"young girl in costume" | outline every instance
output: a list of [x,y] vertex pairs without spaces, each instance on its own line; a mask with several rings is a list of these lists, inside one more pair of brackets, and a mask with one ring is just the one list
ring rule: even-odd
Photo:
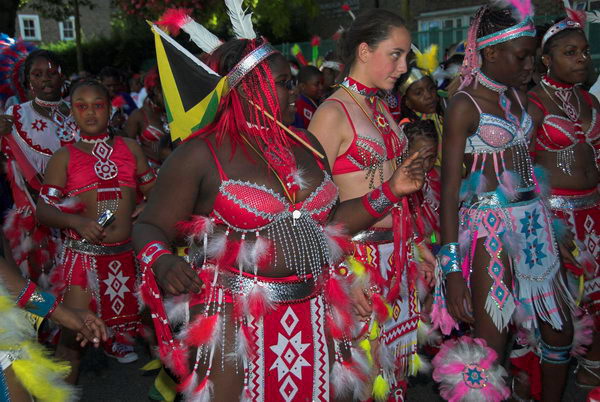
[[132,112],[127,121],[125,129],[126,136],[137,140],[141,145],[148,160],[151,167],[156,170],[159,168],[163,160],[161,152],[161,147],[163,140],[169,133],[167,124],[165,107],[160,80],[156,69],[152,69],[146,75],[144,79],[144,85],[148,94],[144,102],[142,107]]
[[[539,346],[542,364],[542,400],[560,401],[565,386],[573,333],[570,310],[575,307],[563,279],[563,269],[551,222],[551,215],[541,198],[540,176],[535,174],[529,151],[529,142],[533,127],[532,120],[526,110],[527,98],[515,89],[533,72],[536,44],[531,2],[515,1],[516,10],[483,7],[479,9],[469,29],[466,56],[461,71],[462,81],[461,90],[452,98],[446,115],[443,139],[441,221],[442,247],[438,255],[437,285],[432,319],[446,335],[461,321],[472,325],[474,339],[465,337],[445,343],[434,360],[434,380],[441,382],[441,396],[451,400],[472,399],[500,401],[509,397],[510,392],[504,383],[505,370],[501,367],[511,322],[540,333]],[[464,166],[469,175],[463,177]]]
[[393,119],[385,102],[378,97],[378,91],[391,91],[399,77],[407,71],[406,59],[411,43],[410,34],[401,17],[385,10],[372,10],[356,18],[341,40],[341,46],[346,75],[339,88],[319,108],[308,128],[322,143],[332,168],[333,179],[339,188],[341,201],[361,197],[376,222],[353,238],[354,252],[349,264],[354,282],[352,292],[355,308],[361,321],[356,340],[369,355],[373,350],[370,378],[370,391],[376,399],[402,399],[406,387],[405,376],[417,370],[414,362],[417,345],[416,331],[419,320],[419,310],[416,289],[416,264],[409,263],[413,258],[413,246],[421,250],[433,267],[433,257],[421,239],[414,241],[413,216],[408,197],[386,202],[385,208],[378,205],[386,191],[387,181],[408,154],[408,141]]
[[25,276],[37,281],[44,287],[48,286],[46,274],[54,263],[58,246],[58,236],[47,227],[39,224],[36,218],[36,199],[42,184],[46,166],[53,153],[63,146],[75,142],[78,138],[76,126],[70,115],[70,106],[60,97],[65,78],[62,72],[60,62],[54,53],[44,50],[37,50],[30,53],[24,63],[24,73],[31,89],[35,95],[34,100],[8,108],[4,116],[0,116],[0,140],[2,152],[8,160],[6,173],[10,184],[15,208],[8,212],[3,229],[7,245],[6,256],[10,255],[21,269]]
[[[598,164],[600,157],[600,105],[597,99],[577,85],[586,81],[590,63],[589,46],[584,32],[586,13],[567,9],[567,18],[551,26],[544,35],[542,41],[542,61],[547,70],[540,82],[529,94],[530,99],[529,110],[537,127],[534,139],[536,162],[548,171],[550,190],[549,206],[569,233],[565,241],[575,240],[578,263],[567,265],[579,285],[579,279],[584,280],[583,306],[595,318],[597,330],[600,322],[600,249],[600,194],[598,190],[600,175]],[[579,359],[577,382],[584,386],[600,386],[600,336],[595,335],[593,344],[586,356]]]
[[[146,195],[154,183],[155,176],[140,148],[133,140],[117,137],[111,138],[107,131],[110,108],[108,92],[98,81],[84,80],[74,84],[71,94],[72,112],[81,133],[81,140],[58,150],[49,163],[46,177],[40,193],[37,216],[42,223],[63,230],[65,238],[60,263],[53,271],[51,280],[59,299],[74,308],[90,308],[97,312],[111,330],[113,337],[104,346],[106,353],[124,363],[136,360],[137,356],[126,342],[125,336],[138,334],[140,327],[137,299],[135,293],[137,273],[131,240],[132,216],[136,203],[137,188]],[[69,380],[74,383],[77,378],[81,350],[74,340],[74,334],[68,330],[62,332],[56,356],[70,361],[72,368]],[[80,204],[73,201],[76,196]]]
[[[228,81],[229,92],[223,95],[216,120],[177,148],[161,169],[161,175],[145,209],[135,227],[134,239],[143,268],[142,297],[152,306],[163,360],[181,379],[180,390],[189,398],[195,400],[264,400],[268,401],[297,400],[327,401],[334,399],[362,397],[363,384],[367,379],[364,355],[350,346],[352,323],[349,299],[335,265],[342,255],[347,243],[339,226],[331,225],[331,220],[345,223],[350,232],[369,227],[375,220],[366,208],[389,209],[398,198],[419,188],[422,183],[422,166],[415,156],[407,160],[385,183],[384,189],[364,200],[353,198],[338,204],[338,193],[319,143],[307,132],[297,132],[300,143],[266,113],[288,125],[293,119],[291,75],[289,64],[274,48],[238,22],[249,19],[228,1],[237,38],[212,51],[209,66]],[[177,338],[172,337],[158,287],[167,295],[184,295],[179,316],[189,314],[189,323]],[[172,254],[171,247],[179,232],[178,228],[189,236],[191,264]]]
[[69,366],[65,363],[52,360],[42,346],[37,343],[35,329],[33,323],[45,317],[77,333],[77,339],[83,347],[90,341],[98,348],[100,340],[106,341],[107,337],[106,328],[101,320],[87,310],[70,309],[63,304],[59,304],[54,296],[40,290],[35,283],[22,277],[16,268],[0,257],[0,313],[2,317],[0,321],[0,393],[3,401],[29,401],[33,397],[41,401],[67,402],[73,400],[76,394],[75,390],[63,381],[69,371]]

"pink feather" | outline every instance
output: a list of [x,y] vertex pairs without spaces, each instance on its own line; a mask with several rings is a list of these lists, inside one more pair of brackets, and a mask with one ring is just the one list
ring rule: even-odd
[[201,316],[195,319],[193,323],[189,327],[186,334],[185,343],[192,346],[198,346],[207,344],[211,342],[215,339],[218,327],[219,317],[218,313],[210,316]]
[[576,10],[569,7],[565,7],[565,9],[567,16],[570,20],[574,21],[582,25],[584,27],[587,21],[587,13],[584,11]]
[[509,4],[516,9],[520,16],[521,20],[524,20],[529,17],[533,17],[534,13],[532,2],[531,0],[508,0]]
[[508,170],[504,170],[500,176],[499,189],[509,201],[516,199],[520,182],[520,178],[515,173]]
[[573,356],[583,356],[587,351],[587,346],[591,345],[593,338],[593,331],[594,323],[592,317],[580,310],[576,314],[573,321],[574,333],[571,354]]
[[176,9],[169,9],[161,16],[160,20],[156,22],[157,25],[162,26],[167,28],[171,35],[176,36],[179,34],[181,28],[191,20],[189,14],[191,10],[189,9],[180,8]]

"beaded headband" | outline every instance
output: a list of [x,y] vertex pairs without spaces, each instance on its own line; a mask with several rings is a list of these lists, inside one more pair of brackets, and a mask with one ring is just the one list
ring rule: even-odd
[[543,49],[548,40],[555,35],[564,30],[569,29],[583,29],[583,27],[580,23],[567,18],[557,23],[550,27],[543,37],[541,47]]
[[230,90],[240,83],[244,76],[254,69],[259,64],[272,54],[278,51],[268,43],[265,43],[252,51],[236,64],[227,76],[227,80]]
[[536,31],[535,26],[531,17],[528,17],[518,24],[500,31],[487,35],[477,40],[477,50],[480,50],[490,46],[505,42],[525,36],[534,37],[536,36]]

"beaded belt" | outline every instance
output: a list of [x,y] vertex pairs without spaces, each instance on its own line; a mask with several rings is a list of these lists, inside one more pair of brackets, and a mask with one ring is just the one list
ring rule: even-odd
[[[304,300],[310,298],[315,295],[316,286],[312,278],[308,279],[304,281],[299,279],[290,281],[284,278],[269,278],[259,277],[258,282],[267,289],[269,297],[272,302],[279,303],[291,302]],[[224,286],[234,294],[239,295],[245,295],[249,294],[254,285],[255,281],[254,277],[250,277],[226,271],[221,276]]]
[[352,241],[356,242],[367,243],[388,243],[393,241],[393,232],[391,228],[387,229],[373,229],[362,231],[358,233],[352,237]]
[[600,192],[594,191],[587,194],[577,195],[551,195],[549,198],[549,202],[551,209],[559,209],[570,210],[591,208],[600,204]]
[[103,245],[93,244],[80,240],[76,240],[71,238],[67,238],[64,243],[65,247],[72,249],[83,254],[96,255],[114,255],[133,250],[132,243],[128,241],[122,244],[108,245]]
[[463,205],[465,207],[474,206],[476,203],[478,207],[508,207],[516,203],[534,200],[539,196],[535,190],[528,190],[526,191],[518,192],[515,199],[507,202],[500,197],[497,192],[489,192],[473,196],[470,200]]

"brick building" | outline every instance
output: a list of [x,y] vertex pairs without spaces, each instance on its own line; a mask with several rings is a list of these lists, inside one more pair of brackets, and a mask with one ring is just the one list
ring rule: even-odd
[[[74,17],[70,17],[65,21],[57,21],[45,18],[40,15],[35,11],[25,6],[17,11],[16,26],[16,36],[25,40],[37,43],[49,43],[64,40],[75,40],[75,28]],[[100,36],[108,36],[111,31],[111,19],[112,11],[111,0],[94,0],[95,7],[92,9],[85,7],[80,8],[81,16],[81,25],[83,37],[88,38]]]

